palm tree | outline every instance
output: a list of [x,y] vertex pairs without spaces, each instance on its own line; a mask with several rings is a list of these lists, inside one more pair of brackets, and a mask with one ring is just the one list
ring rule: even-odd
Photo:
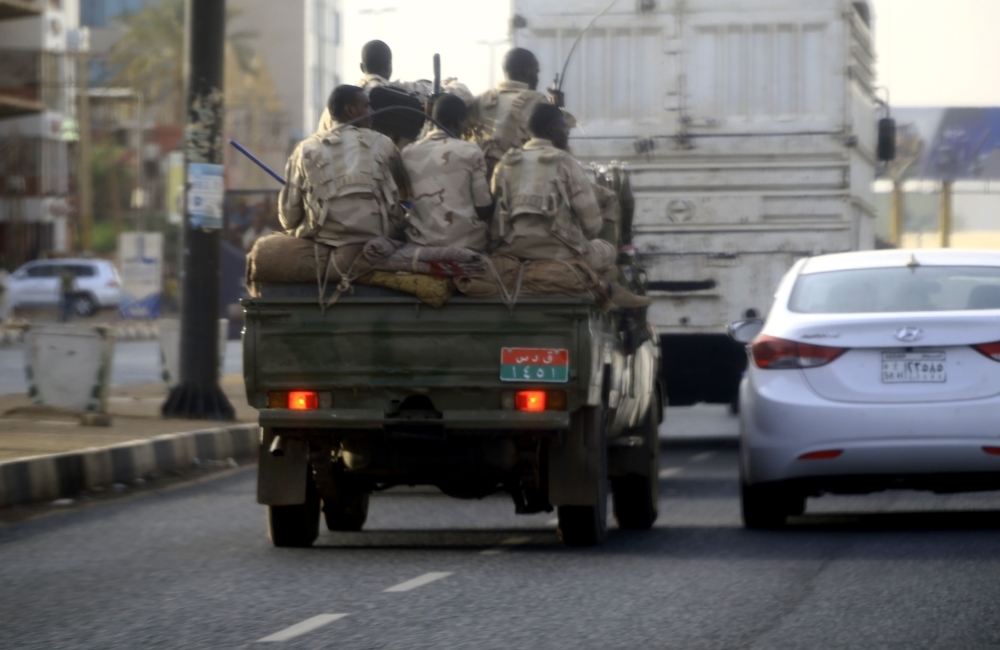
[[[158,0],[145,6],[142,10],[123,17],[121,21],[126,30],[123,36],[112,48],[108,63],[114,72],[111,83],[134,88],[142,92],[145,105],[155,111],[160,111],[163,121],[182,125],[184,114],[184,62],[185,0]],[[255,55],[251,43],[258,34],[247,30],[228,33],[227,46],[236,57],[241,69],[248,74],[254,74],[253,60]],[[239,10],[230,10],[226,16],[230,19],[238,15]]]

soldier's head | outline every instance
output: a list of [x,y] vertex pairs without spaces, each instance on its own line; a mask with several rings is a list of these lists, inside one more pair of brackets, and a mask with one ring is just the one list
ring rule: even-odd
[[362,58],[361,69],[364,74],[375,74],[389,80],[392,74],[392,52],[389,46],[384,42],[380,40],[372,40],[364,45],[362,51]]
[[529,50],[522,48],[514,48],[507,52],[503,60],[503,69],[507,79],[527,84],[531,90],[535,90],[539,82],[540,65],[534,54]]
[[541,101],[533,111],[529,123],[529,129],[534,137],[549,140],[559,149],[568,150],[569,128],[563,111],[555,105]]
[[468,113],[467,108],[464,101],[455,95],[448,94],[444,94],[435,100],[433,112],[434,119],[441,123],[450,133],[454,137],[460,137],[464,129]]
[[335,88],[328,99],[328,109],[337,122],[344,123],[363,117],[368,117],[358,122],[356,126],[363,128],[370,128],[372,121],[370,116],[371,112],[371,105],[368,97],[362,88],[345,84]]

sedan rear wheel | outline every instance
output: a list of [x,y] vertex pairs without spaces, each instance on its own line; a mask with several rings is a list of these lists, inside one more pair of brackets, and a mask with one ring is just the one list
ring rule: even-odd
[[804,511],[805,497],[788,486],[781,483],[769,483],[754,485],[749,485],[741,481],[741,500],[742,514],[745,527],[752,529],[777,529],[785,527],[787,517],[801,515]]

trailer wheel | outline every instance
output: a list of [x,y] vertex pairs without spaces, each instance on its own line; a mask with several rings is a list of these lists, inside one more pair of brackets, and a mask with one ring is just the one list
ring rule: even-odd
[[585,407],[585,413],[583,417],[574,420],[574,426],[584,427],[583,440],[596,438],[598,453],[597,492],[597,504],[590,506],[558,506],[558,534],[563,543],[568,546],[596,546],[606,538],[607,526],[608,476],[607,469],[607,449],[604,414],[602,407]]
[[366,522],[369,504],[370,492],[352,485],[341,475],[335,474],[337,493],[336,499],[323,499],[322,509],[327,529],[331,531],[360,531]]
[[267,520],[269,537],[275,547],[310,547],[319,535],[320,497],[310,473],[307,478],[306,499],[304,504],[294,505],[276,506],[272,505],[267,506]]
[[631,474],[611,479],[612,497],[615,518],[620,528],[627,530],[646,530],[652,527],[658,516],[659,476],[659,446],[657,418],[651,409],[636,432],[645,440],[642,447],[630,449],[629,453],[635,452],[643,454],[645,463],[643,474]]

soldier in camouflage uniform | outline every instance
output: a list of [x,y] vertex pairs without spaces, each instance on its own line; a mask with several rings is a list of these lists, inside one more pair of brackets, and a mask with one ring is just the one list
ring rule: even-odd
[[503,67],[506,79],[493,89],[478,96],[470,108],[469,121],[471,137],[484,151],[490,170],[509,149],[522,147],[531,137],[529,121],[535,107],[540,103],[549,101],[548,97],[537,90],[540,67],[537,59],[533,53],[523,48],[514,48],[504,56]]
[[488,229],[486,222],[492,214],[493,204],[486,177],[486,163],[482,152],[475,144],[458,139],[467,117],[467,110],[464,102],[457,96],[444,95],[435,102],[433,117],[447,129],[435,128],[424,138],[406,147],[402,153],[403,164],[411,184],[413,197],[409,223],[405,232],[407,239],[416,244],[431,246],[458,246],[481,252],[486,251],[488,244]]
[[522,148],[508,151],[497,166],[492,182],[497,204],[491,224],[492,250],[527,260],[562,260],[581,259],[609,284],[612,302],[621,307],[643,307],[649,304],[649,298],[634,295],[617,282],[617,246],[597,238],[603,226],[600,206],[587,173],[568,151],[569,128],[564,113],[555,105],[540,103],[534,109],[528,125],[533,136]]
[[[375,88],[384,87],[402,91],[417,98],[421,104],[427,104],[434,92],[434,83],[426,79],[419,79],[415,81],[388,81],[392,76],[392,51],[384,41],[368,41],[361,50],[361,71],[365,74],[357,84],[368,94]],[[466,106],[470,106],[475,98],[467,86],[452,76],[441,82],[441,92],[460,97]],[[329,111],[324,111],[316,131],[329,131],[333,121]]]
[[400,203],[401,188],[406,199],[408,186],[398,150],[388,138],[370,129],[370,118],[352,126],[338,125],[370,114],[370,104],[364,91],[357,86],[341,85],[331,95],[328,107],[335,120],[331,130],[316,133],[298,145],[286,165],[286,183],[279,196],[279,218],[285,230],[296,237],[310,239],[333,247],[366,242],[379,236],[398,237],[406,221]]

